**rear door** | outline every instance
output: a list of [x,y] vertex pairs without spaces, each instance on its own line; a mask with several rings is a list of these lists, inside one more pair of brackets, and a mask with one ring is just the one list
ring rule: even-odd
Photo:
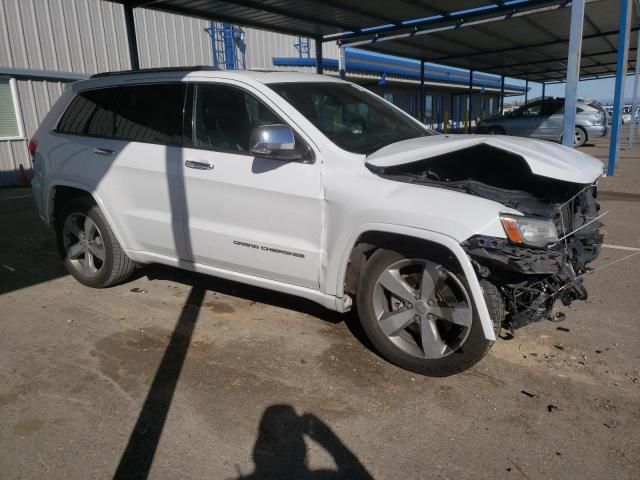
[[539,130],[539,138],[555,141],[559,141],[562,135],[564,118],[563,111],[564,106],[562,102],[547,102],[549,103],[544,103],[541,112],[541,120]]
[[304,161],[287,162],[256,157],[249,153],[249,139],[252,129],[259,125],[287,123],[275,111],[277,107],[257,91],[248,91],[246,87],[233,84],[200,83],[192,86],[186,111],[192,113],[186,122],[184,161],[181,166],[186,198],[186,231],[191,261],[306,287],[318,288],[322,231],[322,198],[320,162],[314,161],[314,154],[300,135],[296,133],[296,146],[304,155]]
[[184,233],[181,227],[184,202],[177,180],[177,174],[181,161],[182,119],[186,85],[165,83],[112,87],[84,92],[76,96],[61,119],[54,135],[57,145],[50,150],[54,163],[60,167],[59,177],[88,189],[102,202],[110,221],[124,240],[126,248],[176,258],[184,248]]

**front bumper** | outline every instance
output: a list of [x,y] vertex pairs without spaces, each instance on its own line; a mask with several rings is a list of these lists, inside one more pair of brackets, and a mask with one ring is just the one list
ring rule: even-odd
[[586,188],[581,194],[560,207],[555,218],[559,239],[566,235],[566,240],[541,248],[513,245],[506,239],[476,235],[465,241],[462,245],[473,264],[478,275],[496,285],[501,290],[508,313],[505,324],[513,329],[550,317],[556,300],[568,305],[575,300],[586,300],[587,294],[581,277],[590,270],[588,265],[599,256],[604,237],[600,232],[601,223],[597,221],[589,222],[597,216],[598,206],[594,199],[595,188]]

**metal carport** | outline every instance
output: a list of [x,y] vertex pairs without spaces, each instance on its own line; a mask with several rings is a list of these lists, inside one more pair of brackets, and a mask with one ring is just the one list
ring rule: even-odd
[[627,67],[636,64],[628,61],[629,42],[635,46],[638,27],[637,15],[631,24],[631,0],[449,0],[445,3],[437,0],[395,0],[391,9],[388,1],[380,0],[109,0],[124,4],[132,67],[139,67],[133,9],[143,7],[313,38],[316,42],[316,63],[318,72],[322,73],[322,42],[337,41],[342,47],[351,46],[457,67],[481,71],[545,84],[566,81],[565,110],[565,143],[570,144],[573,137],[577,80],[616,77],[615,101],[608,171],[610,175],[614,174],[618,148],[621,113],[624,102],[623,85]]

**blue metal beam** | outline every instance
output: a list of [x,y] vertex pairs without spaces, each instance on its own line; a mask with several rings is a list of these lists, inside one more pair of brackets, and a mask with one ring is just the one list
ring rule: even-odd
[[[441,57],[435,57],[429,60],[435,63],[442,63],[446,64],[449,60],[474,57],[484,55],[488,55],[499,54],[530,49],[534,49],[556,45],[563,45],[567,43],[569,39],[567,38],[559,38],[561,39],[535,43],[523,44],[518,44],[514,46],[497,49],[483,50],[477,50],[463,54],[459,54]],[[600,38],[604,37],[613,36],[618,34],[618,30],[608,31],[588,34],[583,36],[583,40]],[[636,31],[640,29],[640,27],[634,27],[631,31]]]
[[532,14],[551,9],[559,9],[567,6],[567,0],[529,0],[525,2],[510,3],[509,5],[495,3],[487,5],[487,8],[479,8],[463,11],[449,12],[445,15],[434,15],[419,21],[408,21],[398,25],[389,24],[376,28],[375,32],[363,33],[362,28],[324,36],[324,40],[342,40],[346,44],[352,45],[356,43],[371,43],[388,39],[413,36],[436,30],[454,29],[507,18],[514,15],[522,16]]
[[616,74],[614,97],[614,109],[612,121],[612,129],[609,152],[609,159],[606,173],[610,176],[614,176],[619,152],[618,148],[621,126],[621,115],[624,104],[624,81],[626,76],[628,53],[630,23],[631,17],[631,0],[620,0],[620,13],[619,26],[618,47],[618,62]]
[[525,106],[528,102],[528,96],[529,86],[529,82],[528,77],[525,81],[525,98],[524,100]]
[[563,132],[562,143],[566,146],[573,147],[574,142],[577,101],[577,93],[580,71],[580,66],[585,4],[584,0],[573,0],[571,8],[570,34],[568,55],[567,62],[567,81],[565,85],[565,97],[563,121]]

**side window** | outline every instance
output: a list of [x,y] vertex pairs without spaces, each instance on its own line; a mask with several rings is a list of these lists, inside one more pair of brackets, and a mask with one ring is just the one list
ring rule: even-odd
[[140,142],[176,145],[181,143],[182,137],[182,124],[185,90],[185,84],[150,84],[124,87],[118,88],[115,109],[115,138]]
[[526,108],[522,111],[521,116],[526,117],[536,117],[540,115],[541,113],[542,108],[542,104],[535,104],[528,107]]
[[547,105],[548,111],[548,115],[561,114],[563,113],[564,109],[564,103],[551,103]]
[[[248,154],[250,147],[249,142],[252,129],[262,125],[285,124],[271,109],[251,94],[241,89],[232,86],[216,84],[195,84],[194,89],[192,111],[191,133],[187,141],[190,146],[200,148],[244,154]],[[296,148],[303,150],[303,160],[312,160],[312,153],[308,146],[296,135]]]
[[111,88],[101,89],[83,92],[79,93],[71,102],[59,122],[56,131],[60,133],[83,135],[88,135],[102,137],[110,137],[113,135],[114,117],[112,106],[112,101],[115,89]]

